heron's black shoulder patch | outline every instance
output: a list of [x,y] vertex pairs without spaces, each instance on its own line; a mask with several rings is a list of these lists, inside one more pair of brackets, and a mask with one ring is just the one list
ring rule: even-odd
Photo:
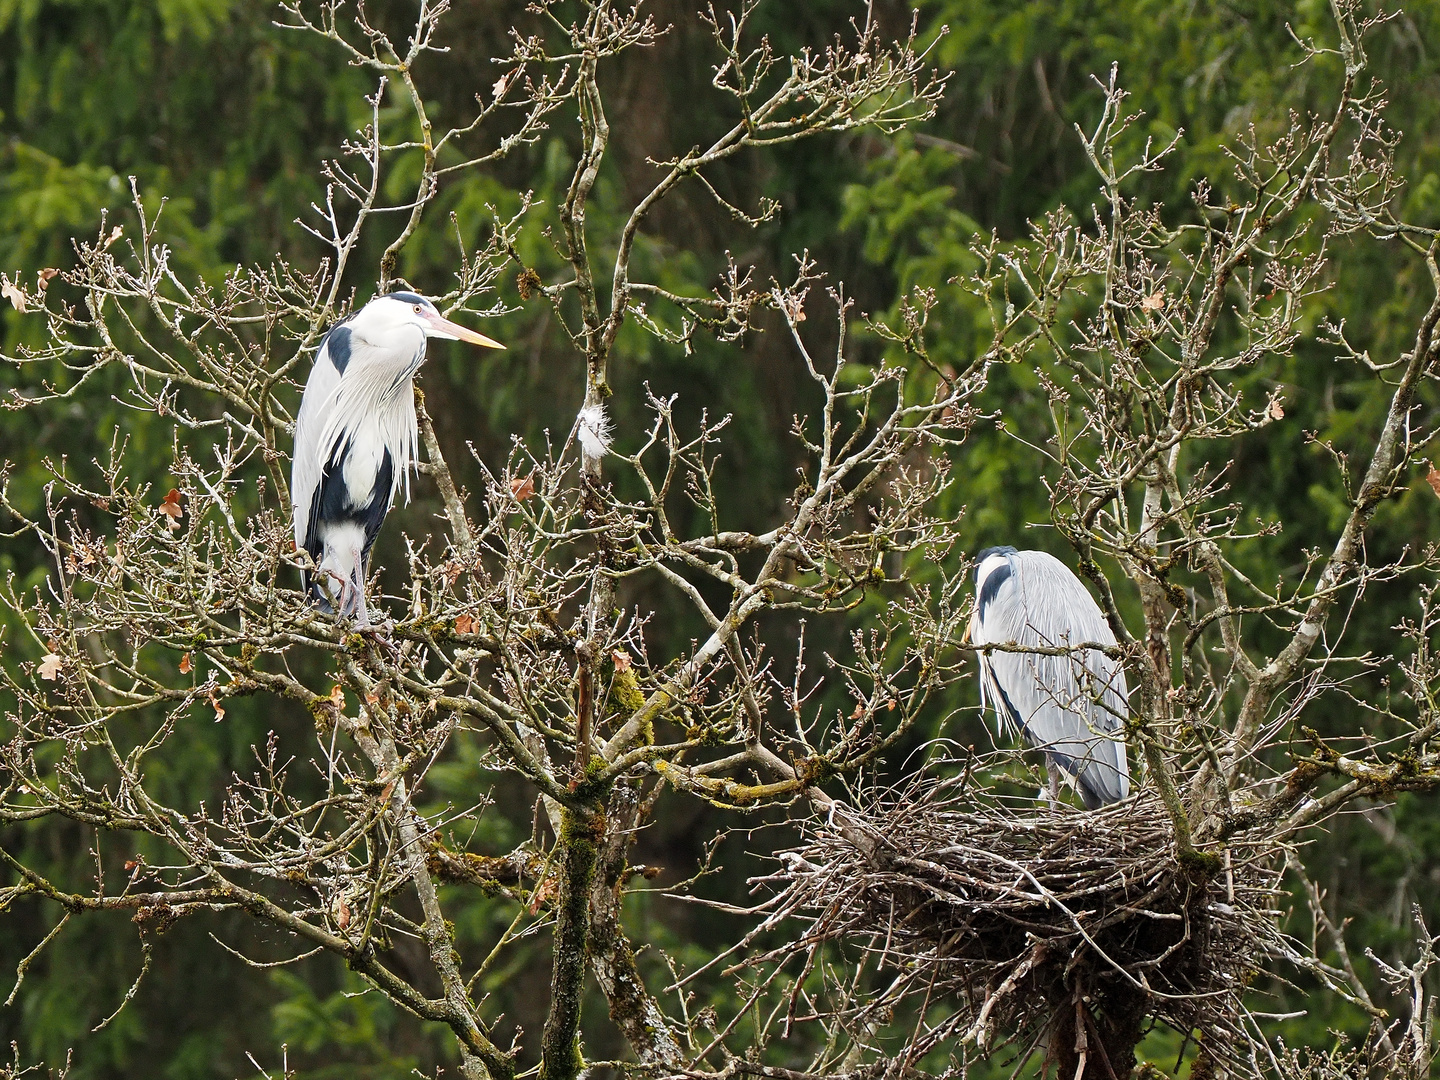
[[[981,613],[1003,581],[1010,576],[1011,568],[1007,560],[1007,565],[994,572],[988,580],[977,602]],[[973,562],[975,576],[978,584],[980,571],[987,558],[996,555],[1010,556],[1017,553],[1017,549],[1011,546],[992,546],[980,550],[975,556]]]
[[985,578],[977,600],[977,615],[983,620],[987,608],[994,599],[1003,583],[1012,577],[1013,571],[1012,565],[1008,561],[994,570]]
[[407,304],[418,304],[428,307],[433,307],[432,302],[416,293],[407,291],[399,291],[386,294],[386,298],[394,299]]
[[351,338],[352,332],[349,326],[338,324],[326,333],[321,343],[321,348],[326,350],[329,358],[336,370],[343,375],[350,359],[351,353]]

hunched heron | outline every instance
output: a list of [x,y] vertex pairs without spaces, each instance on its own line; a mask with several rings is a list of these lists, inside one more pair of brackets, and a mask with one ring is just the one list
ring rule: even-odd
[[[982,707],[988,703],[1001,721],[1044,753],[1050,774],[1050,794],[1055,799],[1062,778],[1074,784],[1084,805],[1091,809],[1127,798],[1129,790],[1126,750],[1121,727],[1128,710],[1126,681],[1119,663],[1095,647],[1051,654],[997,649],[979,652]],[[1100,608],[1077,576],[1063,562],[1044,552],[994,546],[979,552],[975,564],[976,601],[968,635],[975,645],[1007,645],[1067,650],[1084,643],[1111,647],[1117,641]]]

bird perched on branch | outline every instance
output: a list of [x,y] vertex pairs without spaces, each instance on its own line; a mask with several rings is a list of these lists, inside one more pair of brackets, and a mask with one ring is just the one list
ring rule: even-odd
[[979,652],[982,706],[990,703],[999,719],[1044,752],[1050,775],[1050,796],[1055,800],[1062,777],[1074,784],[1085,806],[1090,809],[1128,797],[1129,787],[1125,744],[1119,730],[1128,711],[1126,682],[1120,664],[1098,648],[1073,648],[1085,644],[1112,646],[1117,641],[1097,603],[1074,573],[1059,560],[1044,552],[994,546],[980,552],[975,562],[976,602],[968,636],[975,645],[1005,645],[1056,650],[1044,653],[996,649]]
[[324,610],[352,618],[362,627],[370,625],[364,595],[365,565],[384,517],[403,485],[408,500],[410,474],[417,455],[418,433],[413,378],[425,359],[427,338],[455,339],[498,350],[505,346],[443,317],[432,301],[412,292],[396,292],[373,299],[355,314],[331,327],[320,342],[297,416],[292,476],[295,543],[310,554],[317,570],[305,580]]

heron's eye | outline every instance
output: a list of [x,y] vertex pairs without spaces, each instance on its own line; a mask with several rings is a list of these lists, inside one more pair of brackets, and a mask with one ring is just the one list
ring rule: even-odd
[[418,305],[414,305],[414,311],[417,313],[423,313],[423,309],[422,305],[416,304]]

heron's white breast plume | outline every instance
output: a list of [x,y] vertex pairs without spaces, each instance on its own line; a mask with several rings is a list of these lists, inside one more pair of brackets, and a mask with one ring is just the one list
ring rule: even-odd
[[577,418],[577,437],[580,443],[583,461],[587,469],[592,468],[609,452],[611,445],[611,424],[603,404],[597,403],[582,409]]

